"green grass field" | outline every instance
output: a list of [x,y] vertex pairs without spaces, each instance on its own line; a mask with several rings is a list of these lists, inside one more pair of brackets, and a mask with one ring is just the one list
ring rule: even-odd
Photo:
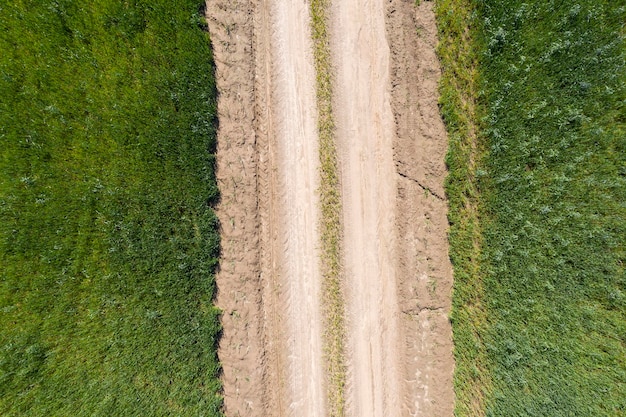
[[216,344],[219,331],[218,311],[213,307],[214,274],[219,248],[218,224],[209,204],[217,198],[213,152],[215,144],[215,90],[210,44],[198,0],[134,0],[121,2],[113,0],[19,0],[0,4],[0,416],[219,416],[221,403]]
[[[215,94],[210,46],[199,1],[23,0],[0,5],[0,416],[219,416],[221,403],[216,346],[219,330],[218,311],[213,307],[214,273],[219,252],[218,222],[209,205],[219,196],[214,176]],[[626,0],[587,0],[437,0],[443,69],[441,108],[450,133],[449,178],[451,257],[455,267],[453,322],[455,340],[457,411],[458,416],[626,416],[626,63]]]
[[442,109],[451,137],[449,192],[451,203],[451,255],[456,270],[453,319],[456,364],[457,415],[518,416],[626,416],[626,275],[624,270],[626,233],[626,48],[625,39],[626,1],[603,1],[439,0],[438,11],[441,38],[440,55],[443,61]]

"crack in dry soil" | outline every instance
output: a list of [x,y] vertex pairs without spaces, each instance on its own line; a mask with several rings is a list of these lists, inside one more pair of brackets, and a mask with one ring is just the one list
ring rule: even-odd
[[436,54],[437,32],[432,2],[423,1],[416,7],[413,2],[390,0],[385,5],[387,37],[391,52],[391,103],[395,119],[394,157],[397,172],[401,175],[397,184],[396,209],[396,228],[397,242],[396,263],[398,295],[401,308],[406,311],[417,311],[416,315],[403,315],[401,328],[402,336],[402,363],[403,381],[413,381],[405,384],[401,416],[452,416],[454,411],[452,336],[448,315],[451,304],[452,268],[448,255],[448,241],[447,202],[444,197],[445,155],[447,148],[446,132],[438,108],[438,83],[441,72]]
[[423,185],[419,180],[412,178],[409,176],[401,172],[397,172],[399,173],[397,174],[406,179],[414,182],[422,189],[427,192],[431,195],[440,200],[444,200],[446,199],[442,196],[435,192],[427,186]]

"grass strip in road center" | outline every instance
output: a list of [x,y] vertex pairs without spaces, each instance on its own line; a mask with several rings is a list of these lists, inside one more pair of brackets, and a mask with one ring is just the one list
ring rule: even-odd
[[310,7],[312,20],[311,24],[314,46],[314,56],[316,71],[316,90],[318,110],[318,127],[321,174],[320,188],[321,214],[320,230],[322,247],[322,261],[323,279],[322,290],[324,317],[324,352],[326,361],[328,400],[328,414],[332,417],[344,416],[345,367],[344,354],[344,313],[343,294],[341,286],[341,267],[340,263],[341,245],[341,198],[340,194],[335,141],[335,127],[332,112],[332,92],[331,59],[328,28],[328,13],[330,2],[326,0],[313,0]]

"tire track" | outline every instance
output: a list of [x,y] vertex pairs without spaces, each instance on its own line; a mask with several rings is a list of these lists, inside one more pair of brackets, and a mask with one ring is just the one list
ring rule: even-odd
[[228,416],[324,416],[326,409],[322,355],[322,331],[320,305],[319,206],[317,191],[319,184],[319,168],[315,84],[308,6],[305,1],[269,0],[207,1],[207,15],[215,56],[219,92],[218,175],[222,197],[219,212],[222,229],[222,251],[221,268],[217,281],[219,292],[217,303],[223,310],[223,332],[219,354],[223,366],[224,410]]
[[450,323],[448,319],[452,274],[447,247],[447,203],[444,197],[443,184],[446,173],[444,162],[447,140],[437,105],[437,84],[440,71],[435,53],[436,31],[432,3],[423,1],[418,7],[412,2],[393,0],[335,0],[332,9],[334,17],[331,36],[336,73],[335,92],[335,114],[342,185],[345,287],[347,316],[348,415],[362,417],[451,416],[454,404],[452,385],[453,361]]
[[399,362],[398,317],[399,313],[395,283],[394,254],[394,206],[396,187],[392,142],[394,131],[393,116],[389,100],[389,48],[386,41],[383,2],[372,0],[335,1],[332,40],[336,69],[336,100],[337,142],[342,182],[344,238],[344,261],[347,317],[348,415],[364,417],[398,417],[401,403]]
[[322,357],[321,291],[320,244],[318,229],[319,217],[319,169],[315,81],[308,7],[305,1],[298,0],[292,1],[278,0],[269,3],[271,36],[271,111],[273,136],[270,140],[276,158],[271,168],[275,171],[276,185],[276,224],[271,225],[278,238],[272,241],[275,246],[272,272],[278,279],[281,304],[270,306],[281,315],[284,353],[277,353],[283,358],[285,381],[283,394],[288,405],[282,412],[290,416],[324,416],[326,411]]

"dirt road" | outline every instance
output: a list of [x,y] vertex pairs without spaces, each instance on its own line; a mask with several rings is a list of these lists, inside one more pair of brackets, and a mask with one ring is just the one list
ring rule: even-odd
[[[331,0],[330,40],[333,64],[334,111],[343,209],[343,285],[346,315],[347,417],[452,416],[454,400],[452,385],[453,359],[449,313],[452,276],[447,250],[447,222],[444,190],[446,137],[437,106],[437,82],[440,71],[435,54],[436,30],[431,2],[422,1],[420,6],[401,0]],[[315,85],[308,3],[304,0],[211,0],[206,4],[217,69],[220,120],[218,174],[223,199],[218,211],[222,225],[222,260],[217,282],[224,329],[219,354],[222,365],[226,416],[328,416],[323,357],[319,223],[319,165]]]
[[454,401],[452,382],[453,362],[450,324],[448,320],[452,274],[447,249],[447,224],[443,182],[446,173],[444,159],[447,146],[445,130],[437,108],[437,84],[440,71],[435,53],[436,29],[432,3],[424,2],[419,6],[401,1],[352,0],[334,2],[331,43],[334,49],[337,137],[340,159],[344,216],[344,256],[348,349],[348,415],[369,417],[422,416],[452,416]]

